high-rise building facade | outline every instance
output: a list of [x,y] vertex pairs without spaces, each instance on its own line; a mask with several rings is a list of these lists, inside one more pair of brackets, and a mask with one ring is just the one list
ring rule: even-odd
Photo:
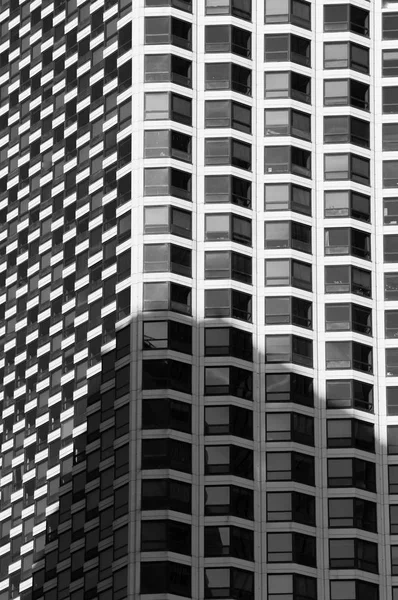
[[4,337],[0,500],[0,600],[137,600],[217,599],[258,600],[398,600],[398,2],[358,0],[180,0],[10,1],[1,9],[0,84],[0,332]]

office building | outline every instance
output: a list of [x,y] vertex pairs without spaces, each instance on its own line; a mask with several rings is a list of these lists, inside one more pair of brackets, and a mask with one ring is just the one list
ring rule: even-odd
[[0,600],[58,600],[191,599],[286,600],[398,600],[398,2],[274,0],[153,0],[72,2],[13,2],[0,13],[2,35],[0,83],[6,84],[0,108],[2,250],[4,357]]

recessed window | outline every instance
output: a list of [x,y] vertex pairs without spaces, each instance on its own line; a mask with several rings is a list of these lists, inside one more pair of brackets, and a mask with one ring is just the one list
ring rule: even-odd
[[236,140],[232,138],[207,138],[205,141],[205,165],[231,165],[246,170],[251,170],[251,145],[247,143]]
[[394,49],[387,49],[382,51],[382,77],[394,77],[398,76],[398,51]]
[[292,109],[266,109],[264,115],[264,126],[265,128],[264,135],[269,137],[282,136],[291,136],[311,141],[311,115]]
[[232,63],[207,63],[205,66],[205,90],[231,90],[241,94],[251,96],[251,70],[239,65]]
[[265,184],[264,189],[264,210],[267,211],[291,210],[303,214],[311,215],[311,190],[294,184],[290,184]]
[[312,367],[313,359],[313,347],[312,340],[294,335],[274,335],[265,337],[265,363],[288,363],[290,362],[302,365],[308,367]]
[[205,203],[230,203],[250,209],[251,207],[251,182],[234,176],[226,175],[214,175],[210,176],[205,176]]
[[205,128],[221,128],[226,127],[235,129],[247,133],[251,133],[251,108],[236,102],[229,100],[211,100],[205,102]]
[[191,268],[191,250],[183,247],[172,244],[145,244],[143,247],[144,261],[144,272],[171,272],[188,277],[192,277]]
[[324,69],[346,69],[348,68],[365,74],[369,74],[369,49],[351,42],[326,42],[324,45]]
[[324,177],[325,181],[342,180],[350,180],[368,186],[370,185],[370,160],[351,153],[347,153],[345,154],[326,154],[324,157]]
[[287,412],[277,413],[266,413],[266,439],[267,443],[278,442],[294,442],[312,446],[314,445],[314,422],[313,418],[297,413],[291,413]]
[[324,195],[325,203],[325,217],[349,217],[368,222],[370,221],[370,197],[348,190],[327,190]]
[[232,435],[246,439],[253,440],[253,411],[234,406],[223,405],[221,406],[209,406],[205,407],[204,431],[205,435]]
[[382,32],[384,41],[389,39],[396,40],[398,39],[398,13],[393,13],[389,12],[382,15]]
[[168,119],[188,125],[192,125],[192,100],[183,96],[174,93],[166,92],[146,92],[144,98],[144,120],[163,120]]
[[265,24],[290,23],[303,28],[310,29],[311,27],[311,4],[302,0],[268,0],[265,3]]
[[312,329],[312,303],[300,298],[292,297],[265,297],[265,323],[270,325],[273,324],[292,324],[309,329]]
[[251,21],[251,0],[206,0],[206,15],[231,15],[241,19]]
[[[140,577],[141,583],[140,594],[167,594],[176,595],[189,598],[191,595],[191,567],[179,563],[168,561],[156,562],[141,562],[141,572]],[[119,599],[122,600],[123,596],[118,596]],[[154,573],[156,573],[156,577],[153,577]]]
[[398,184],[398,160],[391,160],[389,161],[383,161],[383,188],[397,188]]
[[398,348],[387,348],[385,351],[386,373],[386,377],[394,377],[398,376]]
[[384,263],[394,263],[398,261],[398,235],[384,235]]
[[394,151],[398,150],[398,123],[384,123],[382,131],[383,139],[383,145],[382,149],[386,151]]
[[205,474],[210,475],[233,475],[247,479],[253,479],[253,451],[240,446],[230,445],[217,445],[213,446],[205,446]]
[[333,79],[324,81],[324,106],[351,106],[368,111],[369,109],[369,85],[357,81],[352,79]]
[[309,264],[291,259],[277,259],[273,260],[265,260],[265,286],[291,286],[310,291],[312,290],[312,268]]
[[267,533],[267,563],[295,563],[316,568],[316,538],[301,533],[291,532],[286,533]]
[[187,12],[192,12],[192,0],[145,0],[145,6],[151,7],[158,6],[162,7],[166,6],[170,6]]
[[205,356],[232,356],[246,360],[252,361],[252,334],[243,330],[232,327],[216,327],[205,329]]
[[398,197],[388,197],[383,199],[383,203],[384,225],[398,225]]
[[330,370],[339,369],[352,369],[369,373],[373,373],[373,366],[372,347],[357,342],[343,341],[336,342],[326,342],[326,369]]
[[393,301],[398,300],[398,273],[385,273],[384,278],[384,292],[385,290],[384,299],[387,300],[391,300]]
[[268,373],[265,377],[266,403],[278,403],[291,402],[306,406],[313,406],[314,402],[313,387],[313,379],[308,377],[294,373]]
[[168,157],[187,162],[192,162],[192,152],[191,148],[192,144],[192,137],[182,133],[171,130],[148,130],[144,132],[144,158],[163,158]]
[[230,25],[210,25],[205,27],[205,53],[229,52],[251,59],[251,34],[249,31]]
[[278,34],[276,35],[265,35],[264,40],[265,56],[264,58],[265,62],[285,62],[290,61],[304,66],[311,67],[311,40],[292,34]]
[[328,461],[328,488],[339,488],[354,487],[372,492],[376,492],[376,471],[374,463],[357,458],[330,458]]
[[170,54],[164,54],[154,55],[150,54],[145,56],[145,82],[171,82],[185,87],[192,88],[192,81],[191,77],[192,69],[192,62],[182,57]]
[[271,174],[277,174],[290,173],[311,179],[311,152],[294,146],[265,146],[264,151],[264,173],[268,175]]
[[398,114],[398,86],[394,87],[382,87],[383,99],[383,114]]
[[167,509],[189,514],[191,513],[191,485],[184,482],[171,479],[142,479],[141,506],[142,510],[165,510]]
[[294,221],[271,221],[269,222],[265,222],[265,248],[271,249],[292,248],[307,253],[311,253],[311,227]]
[[150,470],[157,469],[172,469],[187,473],[191,473],[192,467],[192,444],[169,438],[159,438],[157,439],[146,439],[142,440],[142,469],[146,469]]
[[372,335],[372,311],[370,308],[361,306],[354,304],[346,303],[344,304],[325,304],[325,325],[326,331],[355,331],[367,335]]
[[214,485],[205,487],[205,516],[214,516],[229,515],[247,519],[253,520],[254,503],[252,490],[232,485],[226,485],[218,486]]
[[355,448],[374,453],[375,449],[374,429],[374,425],[357,419],[328,419],[327,424],[327,442],[328,448]]
[[214,251],[205,252],[205,279],[231,279],[245,283],[251,284],[252,280],[252,257],[229,251],[222,251],[218,252]]
[[220,367],[205,367],[205,395],[229,395],[252,400],[252,384],[253,376],[252,372],[246,370],[238,367],[218,366]]
[[254,536],[253,531],[234,526],[206,526],[204,529],[204,553],[205,557],[231,556],[236,558],[240,558],[251,561],[254,561]]
[[206,568],[204,577],[205,581],[205,599],[220,598],[244,598],[248,600],[254,600],[254,573],[252,572],[232,567],[221,567],[217,568]]
[[192,329],[190,325],[171,320],[169,321],[145,321],[143,324],[143,350],[149,350],[170,349],[184,353],[191,354],[192,350]]
[[330,32],[339,31],[349,31],[369,38],[369,12],[351,4],[333,4],[324,6],[324,31]]
[[157,521],[142,520],[141,525],[141,552],[152,551],[169,551],[187,555],[191,555],[191,529],[190,525],[180,522],[169,520],[155,520]]
[[[317,580],[314,578],[298,574],[276,574],[268,575],[268,593],[267,600],[280,600],[282,597],[290,600],[299,599],[301,594],[307,600],[317,600]],[[299,595],[296,595],[296,590]]]
[[347,265],[340,266],[325,266],[325,293],[351,293],[370,298],[372,293],[371,282],[371,272]]
[[159,17],[145,17],[145,44],[150,45],[171,44],[188,50],[192,50],[192,31],[192,24],[186,21],[173,17],[163,16]]
[[334,498],[328,500],[328,515],[329,519],[328,524],[329,528],[355,528],[376,533],[377,531],[377,507],[376,503],[358,498]]
[[180,285],[180,284],[165,282],[158,282],[156,283],[144,283],[143,298],[143,311],[173,310],[174,312],[191,315],[191,297],[192,291],[190,287]]
[[346,255],[350,254],[369,261],[371,257],[370,246],[370,234],[366,233],[361,230],[350,228],[331,228],[325,230],[325,255]]
[[169,195],[190,201],[191,199],[191,174],[187,172],[172,168],[151,168],[147,169],[144,169],[144,196],[162,196]]
[[315,497],[299,492],[269,492],[267,495],[267,522],[296,522],[311,526],[315,526]]
[[249,322],[252,320],[252,296],[243,292],[237,290],[221,288],[223,289],[213,289],[205,290],[205,317],[230,317]]
[[170,389],[183,392],[189,394],[191,393],[192,370],[191,365],[183,362],[170,359],[158,360],[144,360],[142,364],[142,373],[143,381],[142,385],[144,390],[155,390],[159,389],[163,390]]
[[352,539],[333,539],[329,540],[329,566],[333,569],[357,569],[372,573],[378,573],[378,548],[376,543],[366,541],[361,539],[354,538]]
[[354,117],[344,116],[332,116],[328,117],[324,117],[324,143],[350,143],[367,148],[370,146],[370,127],[369,122]]
[[282,72],[272,72],[274,71],[264,73],[264,95],[265,99],[280,98],[290,98],[307,104],[311,104],[311,78],[295,72],[286,71]]
[[170,233],[174,235],[189,239],[192,239],[192,216],[190,212],[174,207],[168,205],[166,206],[162,206],[144,207],[144,233],[151,234],[161,234]]
[[212,214],[214,213],[205,215],[205,239],[208,241],[217,241],[230,240],[247,246],[251,246],[252,240],[251,238],[252,234],[251,229],[252,227],[250,219],[246,219],[230,213],[222,213]]

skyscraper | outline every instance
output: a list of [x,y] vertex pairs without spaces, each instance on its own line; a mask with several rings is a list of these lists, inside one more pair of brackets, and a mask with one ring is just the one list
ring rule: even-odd
[[1,493],[0,600],[120,600],[129,599],[346,600],[398,600],[398,134],[398,2],[355,0],[345,4],[324,0],[150,0],[26,2],[11,1],[0,13],[1,34],[0,177],[1,253],[0,276],[4,345],[2,413],[3,432]]

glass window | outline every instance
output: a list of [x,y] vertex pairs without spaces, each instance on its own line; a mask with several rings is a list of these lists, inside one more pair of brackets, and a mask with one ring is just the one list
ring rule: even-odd
[[398,388],[396,387],[387,387],[386,389],[387,405],[387,415],[390,416],[394,416],[398,415]]
[[383,138],[383,150],[388,151],[394,151],[398,150],[398,123],[385,123],[382,130]]
[[398,197],[387,197],[389,198],[384,198],[383,203],[384,225],[398,225]]
[[396,188],[398,185],[398,160],[391,160],[389,161],[383,161],[383,188]]
[[387,49],[382,51],[382,77],[394,77],[398,76],[398,51],[394,49]]
[[383,101],[383,114],[398,114],[398,86],[393,87],[382,87]]
[[384,278],[384,292],[385,292],[384,296],[385,300],[398,300],[398,273],[385,273]]

